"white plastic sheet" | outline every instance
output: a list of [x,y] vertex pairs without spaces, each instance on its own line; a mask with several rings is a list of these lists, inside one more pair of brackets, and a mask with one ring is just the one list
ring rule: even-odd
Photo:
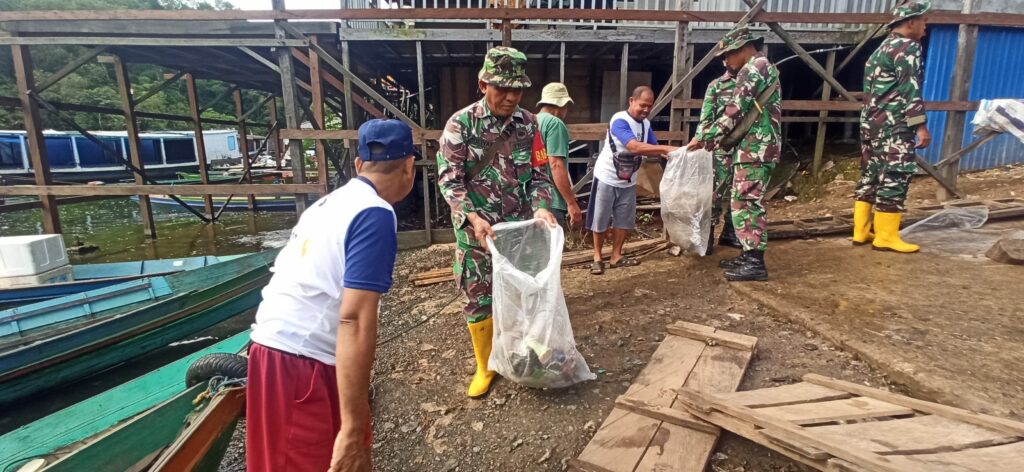
[[1002,230],[988,230],[980,228],[987,222],[989,211],[986,206],[971,206],[973,207],[948,208],[938,212],[900,231],[900,237],[908,242],[920,245],[926,251],[962,256],[980,257],[1001,236]]
[[683,147],[670,154],[660,186],[661,200],[661,213],[665,228],[671,242],[692,253],[703,256],[707,248],[711,229],[711,215],[713,195],[714,173],[711,152],[704,150],[689,152]]
[[500,223],[493,226],[495,237],[489,244],[493,264],[493,336],[488,368],[517,383],[533,388],[561,388],[583,381],[595,379],[581,354],[577,351],[560,280],[561,259],[565,236],[559,226],[552,227],[539,220],[521,222]]
[[1016,99],[1001,99],[989,100],[981,100],[979,108],[972,121],[975,136],[985,131],[992,130],[1012,134],[1024,143],[1024,100]]

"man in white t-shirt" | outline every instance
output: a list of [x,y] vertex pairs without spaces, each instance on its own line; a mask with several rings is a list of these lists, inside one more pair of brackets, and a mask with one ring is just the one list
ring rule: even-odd
[[609,134],[594,166],[594,177],[588,206],[587,227],[593,232],[594,260],[591,266],[591,273],[596,275],[603,274],[605,269],[602,252],[602,246],[610,226],[613,242],[610,267],[614,268],[638,265],[638,261],[623,257],[622,249],[627,233],[635,228],[636,206],[636,172],[626,180],[615,164],[614,152],[626,152],[639,156],[664,156],[677,149],[673,146],[659,145],[647,119],[654,102],[654,91],[646,85],[635,88],[629,100],[629,109],[617,113],[611,117]]
[[370,471],[370,447],[372,440],[368,394],[371,369],[375,353],[379,297],[390,289],[397,248],[396,218],[392,206],[410,193],[415,177],[414,158],[420,157],[413,145],[411,128],[400,120],[371,120],[360,127],[358,134],[359,148],[355,165],[358,176],[344,186],[319,199],[302,214],[287,243],[275,260],[273,277],[264,290],[251,335],[247,392],[246,462],[248,472],[287,471]]

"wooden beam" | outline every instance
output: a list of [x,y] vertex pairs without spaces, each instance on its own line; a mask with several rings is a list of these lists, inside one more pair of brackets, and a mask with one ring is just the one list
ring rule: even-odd
[[[320,62],[320,55],[316,50],[310,49],[309,54],[310,64],[311,104],[312,117],[315,127],[321,130],[325,129],[324,112],[324,98]],[[321,140],[315,140],[315,157],[318,175],[318,181],[321,187],[320,196],[326,195],[329,191],[329,173],[327,165],[325,142]],[[310,38],[311,44],[317,44],[317,37]]]
[[[17,46],[11,46],[15,74],[24,121],[27,139],[25,143],[33,170],[34,181],[36,185],[47,186],[52,185],[52,179],[43,132],[43,128],[37,104],[30,95],[35,88],[34,77],[34,68],[28,46]],[[59,217],[58,202],[54,197],[43,193],[39,193],[40,206],[42,210],[42,222],[44,232],[50,234],[60,234],[62,230]]]
[[268,110],[271,121],[273,125],[270,139],[272,139],[274,144],[274,153],[275,167],[278,171],[282,168],[283,156],[283,143],[280,134],[279,118],[276,98],[268,102]]
[[86,195],[126,196],[137,195],[176,195],[199,196],[204,195],[227,196],[237,194],[249,194],[264,196],[315,193],[319,190],[317,184],[207,184],[172,185],[154,184],[145,185],[133,184],[113,184],[109,185],[28,185],[0,186],[0,195],[44,195],[63,196]]
[[48,77],[43,81],[38,84],[34,90],[34,93],[41,93],[68,75],[79,69],[80,67],[108,49],[108,46],[98,46],[89,50]]
[[[427,126],[426,120],[425,77],[422,42],[416,41],[417,69],[417,75],[419,118],[419,124],[422,130]],[[428,245],[432,244],[431,219],[432,212],[430,201],[430,190],[429,173],[427,167],[421,167],[422,205],[424,212],[424,221],[425,233]],[[422,155],[426,157],[428,148],[426,144],[422,144],[420,150]]]
[[134,102],[136,106],[137,106],[149,98],[164,90],[178,81],[181,77],[185,75],[186,71],[179,71],[170,78],[167,79],[158,85],[149,90]]
[[[824,149],[824,145],[827,131],[827,125],[824,120],[828,115],[828,111],[823,110],[818,113],[821,119],[818,123],[815,145],[812,163],[812,175],[817,176],[821,168]],[[830,51],[827,56],[826,63],[826,72],[830,75],[834,75],[835,65],[836,51]],[[829,100],[831,93],[831,89],[830,84],[826,82],[823,87],[821,98],[823,102]]]
[[[965,100],[968,96],[973,74],[973,69],[978,32],[978,27],[971,25],[961,25],[958,31],[956,55],[950,83],[949,100],[954,101]],[[940,155],[945,156],[954,154],[962,148],[963,133],[966,125],[966,114],[962,112],[949,112],[947,114]],[[959,170],[959,159],[937,169],[948,183],[955,188]],[[939,188],[936,193],[937,200],[941,202],[949,200],[955,192],[951,192],[944,188]],[[963,13],[968,14],[972,13],[977,0],[963,0]]]
[[[292,61],[292,54],[289,48],[279,48],[276,50],[281,83],[286,127],[290,129],[296,129],[300,127],[298,99],[295,83],[295,76],[294,65]],[[293,181],[297,184],[305,184],[304,158],[301,141],[295,143],[293,139],[289,146],[289,152],[293,175]],[[275,38],[286,39],[289,33],[286,22],[282,20],[275,20]],[[306,207],[305,194],[296,194],[296,214],[300,216]],[[284,11],[284,0],[272,0],[272,8],[277,13]]]
[[[373,20],[388,21],[417,20],[510,20],[514,21],[535,20],[618,21],[633,22],[655,21],[674,22],[737,22],[743,15],[734,11],[680,11],[613,9],[574,9],[570,10],[539,8],[433,8],[387,9],[366,8],[361,9],[257,10],[49,10],[0,12],[0,21],[154,20],[196,21],[201,20],[219,21],[240,20]],[[796,23],[887,24],[892,18],[889,13],[822,13],[766,12],[756,20],[760,22]],[[1001,26],[1024,26],[1024,15],[1015,13],[976,13],[968,15],[953,11],[938,10],[929,14],[929,24],[967,24]]]
[[278,66],[260,54],[245,46],[237,48],[247,55],[254,59],[265,67],[269,68],[275,72],[279,73],[279,69]]
[[277,40],[273,39],[259,39],[237,38],[232,39],[210,38],[137,37],[94,37],[88,36],[78,37],[64,36],[42,37],[0,37],[0,45],[11,45],[15,44],[32,45],[79,45],[134,46],[179,47],[236,47],[240,46],[259,47],[305,47],[309,41],[294,39]]
[[565,42],[563,40],[560,44],[559,69],[559,81],[564,84],[565,80],[566,46]]
[[982,145],[988,142],[1002,134],[1000,131],[989,130],[979,136],[969,145],[944,158],[936,164],[936,168],[941,168],[955,165],[965,156]]
[[[397,118],[408,124],[414,129],[418,128],[417,124],[375,90],[360,79],[356,75],[334,58],[320,46],[311,42],[309,46],[311,51],[315,50],[321,56],[320,59],[342,74],[365,93],[375,100],[382,106],[389,111]],[[281,22],[280,24],[283,30],[296,37],[301,37],[303,34],[287,23]]]
[[[119,56],[113,56],[113,64],[126,126],[130,162],[135,168],[133,172],[136,185],[141,185],[145,183],[144,176],[140,171],[144,171],[144,164],[141,154],[141,143],[139,137],[138,124],[134,109],[135,105],[132,96],[130,80],[126,66]],[[155,223],[153,218],[151,202],[148,195],[139,195],[139,206],[144,235],[152,240],[157,238]]]
[[[46,21],[14,21],[6,23],[4,27],[7,31],[18,33],[32,33],[25,36],[54,35],[78,35],[85,34],[110,37],[139,35],[144,36],[152,36],[169,35],[173,36],[224,37],[240,36],[249,37],[273,36],[273,27],[272,23],[237,20],[209,21],[195,21],[179,19],[169,20],[138,20],[130,21],[108,20]],[[298,26],[305,34],[318,34],[335,35],[339,32],[338,24],[332,21],[300,22]]]
[[[834,90],[848,100],[856,102],[858,99],[841,85],[832,75],[827,73],[823,67],[797,42],[776,22],[765,21],[765,24],[794,52],[817,74],[834,88]],[[743,0],[748,6],[752,7],[756,6],[754,0]]]
[[[190,111],[192,117],[195,136],[195,145],[201,184],[205,185],[209,184],[209,179],[207,157],[205,146],[205,139],[203,133],[202,120],[198,105],[198,95],[194,77],[190,74],[186,74],[185,78]],[[204,203],[204,213],[206,217],[212,219],[214,215],[213,210],[213,203],[211,195],[203,195]]]
[[[685,71],[692,67],[692,58],[688,55],[689,49],[688,37],[689,23],[678,22],[675,27],[675,39],[673,47],[673,60],[672,73],[669,80],[669,85],[675,84],[677,80],[685,75]],[[683,111],[673,107],[670,111],[669,130],[674,131],[681,130],[683,126],[683,121],[682,119]],[[691,93],[687,93],[689,89],[685,83],[683,86],[682,95],[687,99],[691,98]],[[686,109],[686,115],[690,111]]]
[[[244,107],[242,94],[240,89],[235,88],[232,94],[235,107],[235,111],[239,138],[239,146],[242,158],[243,170],[243,174],[242,181],[246,184],[252,184],[250,156],[248,141],[248,132],[243,111]],[[247,194],[247,208],[251,211],[255,211],[256,207],[255,195]]]
[[[280,136],[285,139],[312,139],[335,140],[352,140],[357,139],[358,133],[356,129],[341,130],[280,129]],[[567,125],[571,140],[603,140],[608,130],[606,123],[588,123],[586,124],[571,124]],[[421,130],[413,130],[414,143],[421,144],[426,140],[439,140],[443,130]],[[686,138],[681,131],[657,132],[659,141],[681,141]],[[805,117],[809,120],[818,121],[817,117]]]
[[[830,100],[782,100],[782,109],[786,111],[800,111],[815,112],[819,111],[842,112],[860,112],[863,103],[857,102]],[[976,101],[928,101],[924,103],[926,111],[977,111],[980,102]],[[675,99],[672,107],[679,108],[699,109],[702,103],[700,99]]]
[[618,101],[617,106],[625,106],[628,91],[628,77],[629,43],[623,43],[622,46],[621,59],[620,66],[619,89]]
[[[351,100],[357,105],[371,115],[377,118],[382,118],[386,115],[361,96],[351,93],[351,85],[345,85],[349,82],[346,77],[345,82],[340,81],[326,70],[321,67],[320,71],[322,79],[333,88],[347,97],[351,96]],[[301,51],[297,49],[293,49],[293,56],[299,60],[304,66],[309,67],[309,57]]]
[[[104,114],[111,115],[121,115],[123,111],[113,108],[55,102],[48,102],[56,109],[61,111]],[[148,112],[136,111],[136,117],[158,120],[186,122],[192,122],[191,117],[187,116]],[[22,105],[18,98],[0,96],[0,107],[21,108]],[[205,118],[204,121],[211,124],[215,124],[233,126],[236,122],[227,120]],[[262,123],[252,123],[253,126],[267,127],[270,124]]]
[[505,19],[501,21],[502,42],[502,46],[508,47],[512,47],[512,26],[510,20]]

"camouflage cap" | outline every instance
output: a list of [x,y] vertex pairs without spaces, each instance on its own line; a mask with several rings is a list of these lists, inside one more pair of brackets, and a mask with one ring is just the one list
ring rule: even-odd
[[532,84],[526,73],[526,57],[522,52],[510,47],[499,46],[491,49],[487,52],[483,65],[478,74],[479,80],[491,85],[510,88],[529,88]]
[[931,9],[931,2],[927,0],[912,0],[895,8],[893,12],[895,18],[887,24],[887,28],[892,28],[896,24],[909,18],[922,15]]
[[765,38],[756,38],[752,35],[747,27],[743,26],[735,29],[726,34],[717,45],[719,50],[715,53],[716,57],[720,57],[732,51],[738,50],[748,43],[755,41],[758,42],[757,46],[759,50]]

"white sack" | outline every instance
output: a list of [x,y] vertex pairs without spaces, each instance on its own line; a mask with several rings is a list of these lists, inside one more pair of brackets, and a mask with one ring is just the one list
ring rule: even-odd
[[711,230],[711,215],[713,200],[714,171],[711,152],[702,149],[690,152],[684,148],[680,148],[670,154],[660,186],[661,200],[661,215],[670,241],[685,250],[701,256],[705,254]]

